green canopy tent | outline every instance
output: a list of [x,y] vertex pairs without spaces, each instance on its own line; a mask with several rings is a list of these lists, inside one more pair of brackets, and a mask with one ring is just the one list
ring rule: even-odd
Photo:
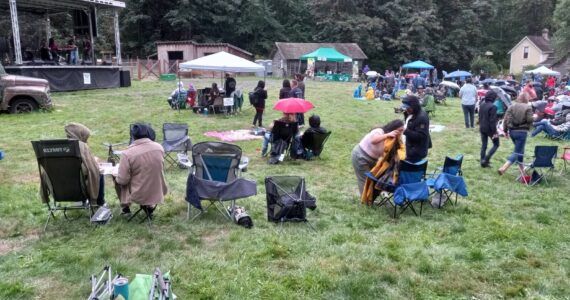
[[322,47],[310,53],[301,56],[299,60],[308,60],[309,58],[313,58],[317,61],[336,62],[352,62],[352,58],[343,54],[339,52],[334,48]]
[[[315,66],[317,61],[327,62],[346,63],[352,63],[352,58],[343,54],[339,52],[334,48],[326,47],[321,47],[314,51],[307,54],[301,56],[300,59],[302,61],[307,61],[311,59],[314,60]],[[346,81],[349,79],[343,77],[342,81]],[[332,78],[327,78],[327,80],[333,80]],[[299,69],[301,66],[299,63]],[[339,80],[337,77],[335,80]],[[337,67],[338,69],[338,64]]]

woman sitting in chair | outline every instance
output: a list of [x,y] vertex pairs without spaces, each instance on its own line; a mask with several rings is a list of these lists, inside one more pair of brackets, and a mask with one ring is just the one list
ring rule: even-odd
[[64,127],[67,138],[79,140],[79,144],[82,161],[82,172],[84,175],[85,184],[89,198],[91,203],[97,203],[98,207],[105,204],[104,195],[104,181],[103,175],[100,174],[98,163],[96,158],[92,154],[88,145],[87,146],[87,141],[90,136],[90,130],[85,126],[79,123],[74,123],[72,122]]
[[[262,142],[262,156],[266,156],[267,154],[269,144],[272,139],[272,131],[275,124],[275,120],[267,129],[267,130],[264,135],[264,138]],[[297,123],[296,114],[294,113],[283,113],[283,117],[277,120],[276,121],[293,124]],[[293,128],[295,129],[294,136],[297,135],[298,128],[295,125]]]
[[219,97],[220,96],[220,92],[216,83],[212,83],[212,85],[209,96],[208,105],[209,106],[214,104],[215,99]]
[[151,127],[145,124],[138,123],[131,126],[131,135],[134,140],[122,154],[118,172],[115,177],[116,189],[123,209],[121,214],[130,214],[130,204],[134,202],[140,205],[147,215],[151,216],[157,204],[163,202],[163,198],[167,191],[167,186],[165,181],[163,169],[164,165],[164,151],[161,145],[153,141],[155,137],[155,132]]

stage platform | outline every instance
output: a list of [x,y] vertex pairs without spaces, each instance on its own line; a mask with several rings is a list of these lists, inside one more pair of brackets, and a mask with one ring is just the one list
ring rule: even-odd
[[4,66],[7,73],[17,75],[33,77],[45,79],[49,81],[51,91],[69,91],[94,89],[117,88],[121,86],[121,67],[115,66],[87,66],[77,65],[73,66],[65,65],[64,66],[56,65],[26,66],[12,66]]

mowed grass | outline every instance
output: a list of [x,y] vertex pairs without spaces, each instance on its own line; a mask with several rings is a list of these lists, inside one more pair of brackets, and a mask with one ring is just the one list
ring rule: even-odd
[[[554,299],[568,298],[570,268],[569,175],[559,176],[562,162],[557,160],[557,169],[549,184],[527,187],[515,182],[516,171],[513,167],[504,177],[498,177],[496,170],[514,147],[510,141],[501,138],[501,146],[492,161],[493,169],[481,169],[478,162],[480,143],[478,131],[463,128],[463,117],[458,99],[448,100],[448,106],[439,106],[432,124],[446,125],[445,131],[432,134],[433,146],[429,154],[429,171],[441,165],[446,155],[465,154],[463,168],[470,195],[454,207],[449,205],[440,210],[425,208],[422,217],[415,217],[409,211],[394,221],[385,208],[373,209],[359,205],[350,157],[352,148],[371,127],[401,117],[392,111],[398,102],[356,101],[351,98],[355,83],[307,82],[307,98],[313,102],[324,126],[333,131],[320,160],[310,161],[288,161],[279,165],[269,165],[259,155],[260,141],[237,142],[251,162],[245,177],[258,181],[258,196],[238,201],[252,216],[255,226],[248,230],[227,221],[213,210],[191,223],[186,220],[185,188],[188,170],[170,169],[165,172],[170,191],[157,212],[153,228],[149,230],[145,225],[127,222],[121,218],[117,198],[107,178],[106,197],[116,215],[108,226],[92,227],[85,218],[68,221],[58,218],[43,232],[47,212],[38,195],[39,180],[37,164],[29,141],[64,137],[63,126],[70,121],[82,122],[94,131],[89,143],[95,155],[106,158],[105,142],[119,142],[127,140],[129,124],[136,121],[151,122],[161,139],[160,125],[165,122],[187,122],[193,143],[210,140],[202,134],[207,131],[250,128],[254,110],[246,102],[243,112],[235,117],[195,115],[190,111],[175,112],[167,107],[165,99],[174,87],[174,82],[136,82],[129,88],[53,94],[56,110],[25,115],[0,115],[0,147],[7,155],[0,163],[0,299],[84,299],[89,295],[89,275],[99,271],[106,263],[132,280],[137,273],[150,273],[157,267],[172,273],[174,292],[182,299],[484,299],[511,298]],[[318,197],[318,209],[307,214],[317,230],[313,232],[302,224],[286,224],[282,230],[266,220],[264,178],[270,175],[305,175],[309,191]],[[280,113],[269,109],[276,100],[281,80],[268,80],[269,98],[264,123],[279,117]],[[530,155],[535,145],[565,145],[536,136],[526,145]],[[246,91],[252,89],[258,79],[238,77],[238,87]],[[220,79],[191,80],[198,88]]]

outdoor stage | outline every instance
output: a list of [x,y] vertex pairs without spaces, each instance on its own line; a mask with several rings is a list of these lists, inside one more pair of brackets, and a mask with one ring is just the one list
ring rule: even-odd
[[130,86],[130,76],[128,83],[121,84],[121,76],[125,76],[124,71],[121,75],[121,67],[117,66],[65,66],[45,65],[43,66],[5,66],[6,72],[10,74],[42,78],[48,80],[52,91],[67,91],[93,89],[112,88],[117,88],[121,86]]

